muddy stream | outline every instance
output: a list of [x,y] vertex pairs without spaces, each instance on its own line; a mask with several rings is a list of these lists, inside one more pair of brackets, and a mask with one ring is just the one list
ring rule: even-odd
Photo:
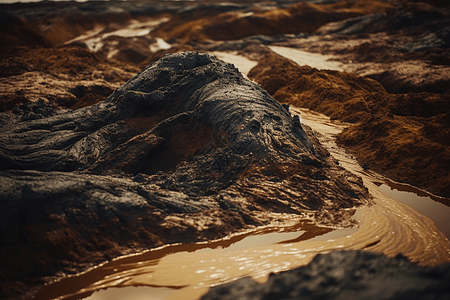
[[[335,144],[335,137],[347,124],[332,121],[326,116],[306,110],[291,107],[291,113],[300,115],[302,123],[318,132],[317,137],[343,167],[363,178],[364,183],[377,202],[371,206],[359,208],[353,218],[359,223],[356,228],[345,229],[316,227],[311,220],[301,219],[297,216],[283,216],[290,221],[282,226],[268,226],[218,240],[205,243],[168,245],[137,254],[112,260],[75,276],[69,277],[44,287],[36,296],[35,300],[54,299],[87,299],[91,300],[110,299],[199,299],[211,287],[248,276],[263,283],[271,272],[279,272],[308,264],[316,254],[341,249],[355,250],[362,249],[383,253],[389,256],[394,256],[401,253],[413,261],[423,265],[435,266],[450,261],[450,226],[445,216],[450,215],[450,207],[445,205],[445,199],[434,196],[410,186],[393,182],[369,170],[363,170],[353,157]],[[249,69],[246,61],[240,57],[242,67],[234,60],[240,71]],[[233,60],[233,54],[225,54],[221,59]]]

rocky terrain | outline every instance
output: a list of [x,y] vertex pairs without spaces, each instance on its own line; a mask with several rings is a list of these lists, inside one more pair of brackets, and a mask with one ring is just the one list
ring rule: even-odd
[[[77,272],[114,257],[169,243],[205,241],[265,224],[283,222],[283,214],[293,214],[311,218],[320,226],[350,227],[355,207],[370,204],[371,200],[360,179],[341,168],[318,142],[313,132],[289,114],[289,105],[308,108],[353,124],[338,136],[338,142],[369,168],[396,180],[412,184],[441,196],[450,197],[450,130],[449,61],[450,10],[446,1],[351,1],[284,2],[241,1],[224,4],[219,1],[175,2],[50,2],[0,5],[0,194],[1,298],[29,298],[43,283]],[[317,69],[294,62],[271,51],[270,46],[281,46],[329,55],[342,64],[343,71]],[[259,63],[247,74],[253,82],[244,78],[236,68],[204,53],[211,51],[232,51]]]
[[448,287],[449,277],[449,265],[433,268],[423,268],[409,262],[405,257],[399,256],[391,259],[379,254],[360,251],[336,251],[329,254],[318,254],[309,265],[293,270],[271,275],[266,284],[259,284],[247,277],[225,285],[214,288],[207,294],[200,299],[205,300],[213,300],[244,299],[249,300],[272,299],[395,299],[444,299],[450,297],[450,291]]

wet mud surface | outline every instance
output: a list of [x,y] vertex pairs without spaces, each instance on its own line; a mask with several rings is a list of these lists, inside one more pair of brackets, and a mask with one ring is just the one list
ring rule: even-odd
[[[219,1],[195,2],[89,2],[82,3],[0,4],[0,116],[1,298],[28,299],[43,284],[117,257],[168,244],[205,241],[270,224],[284,224],[293,216],[310,220],[321,228],[350,228],[356,224],[352,217],[357,207],[374,203],[360,177],[343,169],[322,145],[316,133],[290,113],[286,104],[311,109],[352,124],[338,134],[337,142],[358,159],[359,163],[394,180],[411,184],[441,196],[450,197],[449,98],[449,8],[445,1],[398,1],[274,2],[242,1],[224,4]],[[276,53],[275,46],[325,55],[332,60],[315,68]],[[208,52],[226,59],[238,55],[253,62],[246,70],[249,81],[233,66],[210,56]],[[195,51],[166,56],[181,51]]]
[[[165,57],[145,69],[112,94],[105,102],[75,110],[60,110],[46,105],[41,101],[24,106],[34,114],[30,116],[14,112],[2,114],[1,156],[2,162],[2,239],[9,242],[3,248],[3,274],[6,278],[5,287],[26,275],[30,280],[34,271],[50,275],[57,270],[77,270],[127,252],[178,242],[191,242],[221,237],[233,232],[283,220],[282,213],[303,215],[325,226],[352,226],[351,217],[356,206],[370,203],[370,197],[361,180],[339,166],[312,136],[311,140],[296,117],[292,118],[286,109],[256,84],[244,78],[235,67],[206,54],[185,52]],[[38,248],[27,257],[28,245]]]
[[[388,258],[379,254],[360,251],[336,251],[329,254],[318,254],[309,265],[293,270],[271,275],[266,283],[262,284],[256,282],[247,277],[234,282],[213,289],[207,294],[201,298],[202,300],[215,299],[297,299],[318,299],[322,298],[331,299],[419,299],[426,297],[432,297],[438,299],[444,299],[450,295],[450,291],[447,285],[449,269],[449,265],[436,268],[425,269],[413,264],[403,257]],[[383,285],[383,290],[378,289]]]

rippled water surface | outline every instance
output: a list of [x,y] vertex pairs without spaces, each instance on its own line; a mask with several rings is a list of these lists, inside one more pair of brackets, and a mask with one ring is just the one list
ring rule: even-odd
[[444,198],[434,196],[410,186],[389,181],[385,181],[379,188],[382,192],[396,200],[414,209],[433,220],[438,229],[444,233],[450,239],[450,222],[449,218],[450,214],[449,200]]

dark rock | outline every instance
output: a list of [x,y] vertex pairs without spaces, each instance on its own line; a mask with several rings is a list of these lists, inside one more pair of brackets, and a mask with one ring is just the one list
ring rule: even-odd
[[[270,212],[317,215],[317,224],[351,226],[355,206],[370,203],[370,198],[360,179],[347,180],[352,175],[332,162],[315,139],[310,140],[298,117],[293,119],[284,108],[256,84],[244,78],[235,67],[206,54],[184,52],[167,56],[146,68],[111,95],[105,102],[71,111],[50,108],[40,102],[17,109],[12,117],[7,113],[0,114],[3,125],[0,130],[0,242],[1,285],[9,296],[22,293],[62,272],[73,273],[113,257],[169,243],[198,241],[221,237],[250,227],[270,223]],[[299,184],[296,176],[306,179]],[[25,117],[32,111],[34,117]]]
[[337,251],[327,254],[318,254],[311,263],[306,266],[277,274],[271,274],[267,282],[263,284],[256,283],[248,277],[214,288],[207,294],[200,299],[204,300],[226,299],[242,300],[283,299],[287,300],[308,299],[375,299],[379,300],[390,299],[448,299],[450,295],[450,264],[434,268],[425,268],[412,263],[402,256],[398,256],[394,258],[389,258],[381,254],[362,251]]

